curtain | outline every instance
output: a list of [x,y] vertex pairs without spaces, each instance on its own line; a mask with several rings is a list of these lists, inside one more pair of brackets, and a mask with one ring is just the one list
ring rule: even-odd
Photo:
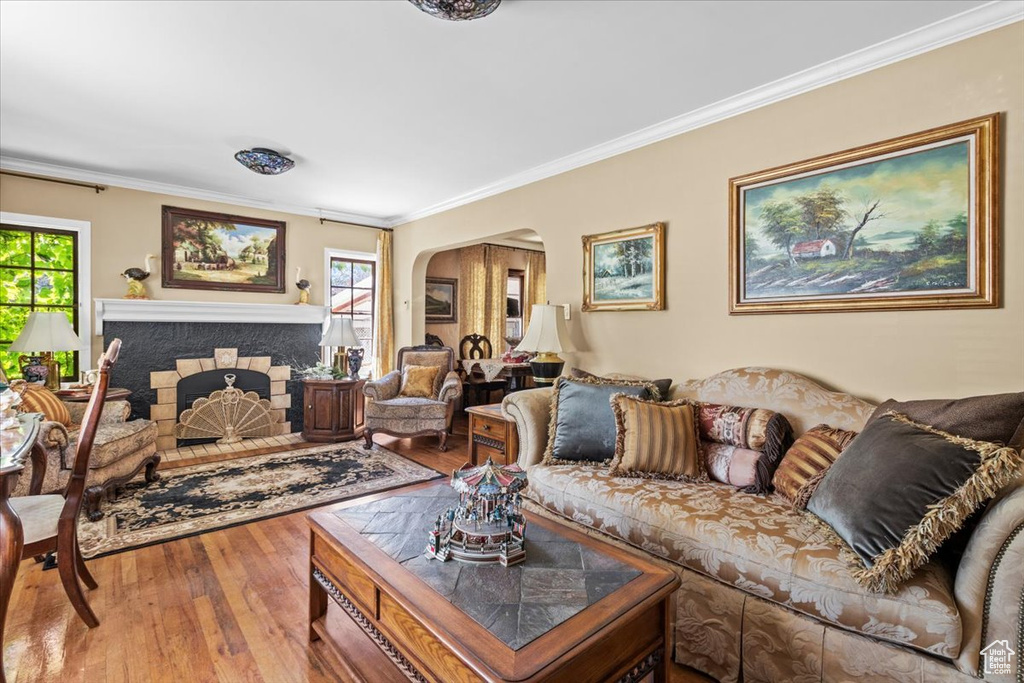
[[524,335],[528,329],[530,316],[533,304],[547,304],[546,287],[546,258],[544,252],[532,251],[528,253],[525,280],[525,294],[523,302],[523,327]]
[[[488,283],[486,257],[487,247],[483,245],[475,245],[459,250],[460,268],[459,293],[459,340],[470,334],[487,334],[487,312],[486,307]],[[455,348],[457,357],[460,349]]]
[[395,352],[394,345],[393,284],[392,275],[393,250],[392,241],[393,233],[388,230],[380,230],[377,242],[375,291],[376,289],[376,314],[374,318],[374,364],[373,368],[374,378],[381,378],[393,369]]
[[508,284],[508,273],[511,250],[505,248],[492,246],[487,246],[485,258],[488,281],[486,305],[486,322],[484,334],[490,341],[492,346],[492,357],[499,358],[504,352],[505,348]]

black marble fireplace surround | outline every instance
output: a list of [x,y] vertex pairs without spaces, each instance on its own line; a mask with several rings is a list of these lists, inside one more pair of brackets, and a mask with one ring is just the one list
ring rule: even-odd
[[211,358],[215,348],[237,348],[239,357],[270,356],[274,365],[291,365],[294,377],[286,385],[293,399],[287,416],[293,432],[301,431],[303,424],[302,385],[294,376],[295,369],[315,364],[320,358],[321,324],[287,324],[184,322],[141,322],[107,321],[103,326],[105,347],[114,337],[122,339],[120,358],[111,373],[110,386],[131,389],[132,418],[149,418],[150,405],[156,403],[156,391],[150,388],[150,372],[176,370],[176,359],[195,358]]

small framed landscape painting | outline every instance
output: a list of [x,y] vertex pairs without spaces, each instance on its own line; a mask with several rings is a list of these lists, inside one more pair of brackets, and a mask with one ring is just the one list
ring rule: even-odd
[[731,314],[998,307],[998,113],[733,179],[730,183],[730,310]]
[[665,310],[664,279],[664,262],[665,226],[662,222],[641,227],[593,235],[583,235],[584,261],[584,293],[582,311]]
[[425,296],[425,322],[430,323],[454,323],[458,321],[458,280],[446,278],[428,278],[426,279]]
[[163,206],[162,287],[177,288],[275,293],[285,293],[285,222]]

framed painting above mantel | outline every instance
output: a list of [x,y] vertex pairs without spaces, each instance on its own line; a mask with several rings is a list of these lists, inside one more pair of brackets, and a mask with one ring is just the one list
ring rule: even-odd
[[169,288],[276,293],[285,293],[285,222],[165,206],[162,210],[162,287]]
[[730,314],[746,314],[971,308],[987,308],[999,306],[998,188],[999,184],[999,114],[994,114],[731,179],[730,184]]

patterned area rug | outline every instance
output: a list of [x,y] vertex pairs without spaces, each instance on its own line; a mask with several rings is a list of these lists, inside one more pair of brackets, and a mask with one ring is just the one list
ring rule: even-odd
[[91,523],[83,516],[79,523],[79,540],[84,558],[92,558],[246,523],[444,476],[379,446],[368,449],[360,442],[350,442],[164,470],[158,482],[148,485],[141,481],[130,483],[115,501],[103,503],[104,518]]

